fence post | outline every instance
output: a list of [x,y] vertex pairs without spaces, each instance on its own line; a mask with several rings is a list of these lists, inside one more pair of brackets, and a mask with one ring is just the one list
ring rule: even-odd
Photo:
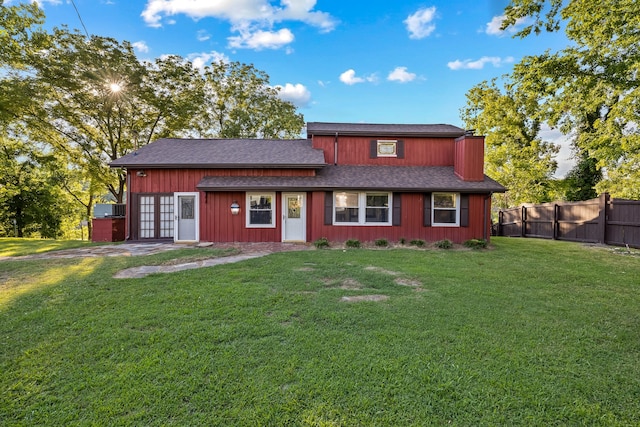
[[608,217],[608,207],[610,198],[609,194],[605,192],[599,196],[599,207],[598,228],[599,226],[598,241],[599,243],[606,244],[606,232]]
[[521,232],[520,237],[526,237],[526,207],[524,206],[522,206],[521,213]]
[[558,204],[554,204],[554,214],[552,228],[552,237],[553,241],[558,239],[559,229],[559,206]]

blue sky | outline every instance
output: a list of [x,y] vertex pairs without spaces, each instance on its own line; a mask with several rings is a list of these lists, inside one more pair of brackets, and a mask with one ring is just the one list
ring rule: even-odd
[[[546,34],[515,40],[511,33],[498,31],[506,0],[393,1],[368,0],[74,0],[88,33],[131,41],[140,59],[150,59],[168,54],[178,54],[200,64],[220,59],[250,63],[270,76],[271,83],[282,87],[282,97],[295,103],[307,121],[391,123],[445,123],[461,126],[460,109],[466,104],[465,93],[476,84],[511,72],[512,66],[524,56],[562,49],[568,44],[562,34]],[[47,16],[47,28],[64,24],[72,28],[83,29],[71,0],[39,0]],[[566,149],[558,159],[562,164],[568,155]],[[549,131],[549,139],[556,139],[559,134]]]

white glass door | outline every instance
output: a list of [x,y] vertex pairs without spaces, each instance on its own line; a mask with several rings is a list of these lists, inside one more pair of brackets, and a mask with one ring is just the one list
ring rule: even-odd
[[198,193],[175,193],[175,219],[176,223],[175,230],[175,242],[190,242],[199,240],[199,218]]
[[284,193],[282,206],[283,214],[283,222],[282,226],[283,232],[282,241],[297,241],[302,242],[306,241],[306,198],[304,193]]

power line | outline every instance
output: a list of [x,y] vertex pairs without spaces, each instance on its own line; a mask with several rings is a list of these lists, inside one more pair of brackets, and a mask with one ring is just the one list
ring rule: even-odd
[[77,8],[74,0],[71,0],[71,2],[77,14],[81,24],[88,38],[90,37],[85,25],[83,21],[79,11],[78,8]]

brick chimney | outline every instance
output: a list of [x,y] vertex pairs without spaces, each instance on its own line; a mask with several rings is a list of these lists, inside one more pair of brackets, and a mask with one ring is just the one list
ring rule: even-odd
[[464,181],[484,181],[484,136],[474,136],[472,131],[467,131],[464,136],[458,137],[455,141],[455,149],[454,170],[456,175]]

